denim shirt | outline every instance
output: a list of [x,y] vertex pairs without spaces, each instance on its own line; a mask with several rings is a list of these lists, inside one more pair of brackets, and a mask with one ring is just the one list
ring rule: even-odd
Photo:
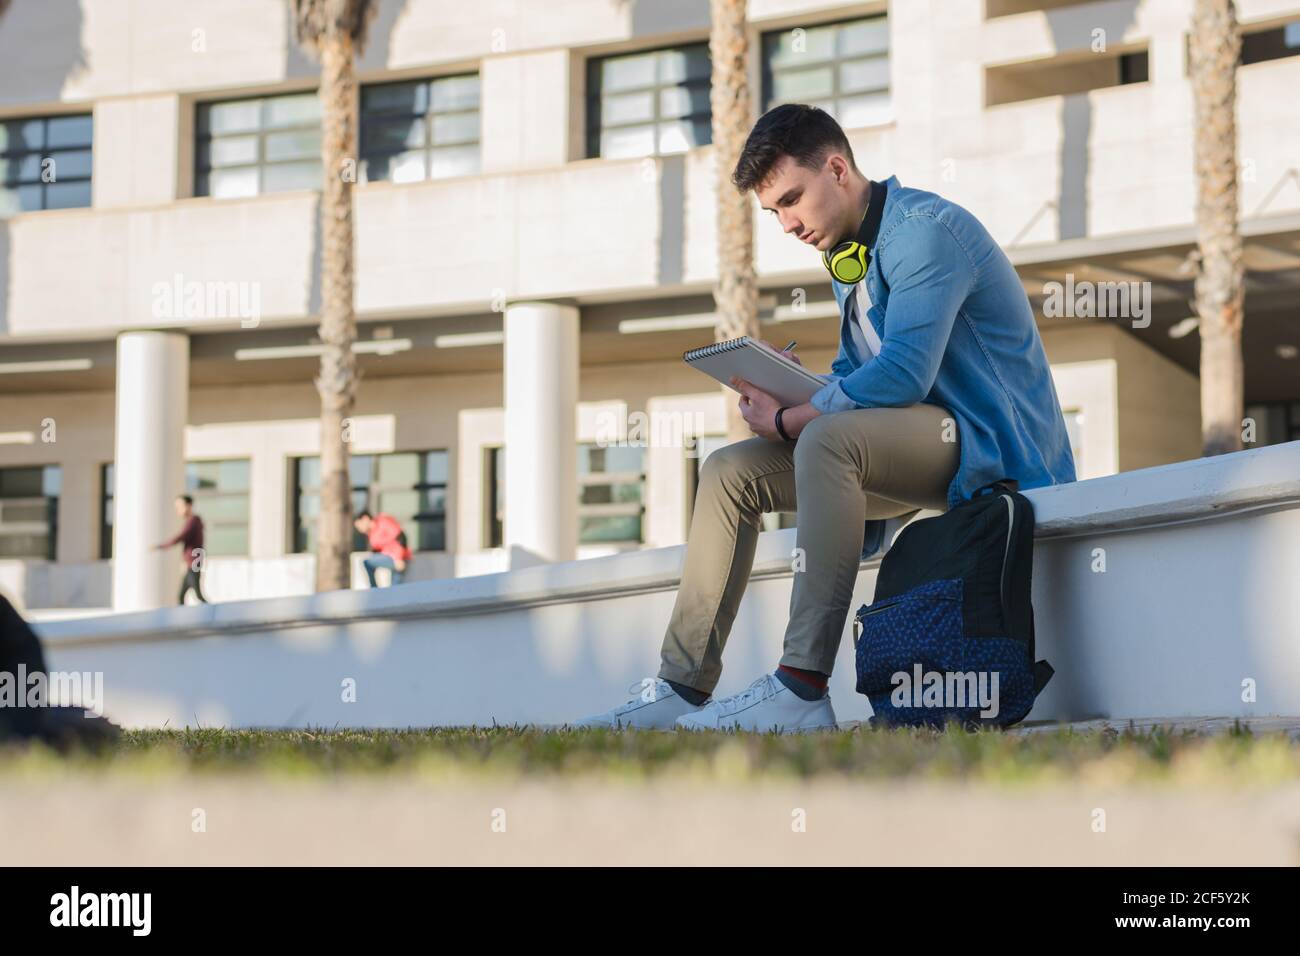
[[901,407],[923,402],[945,407],[956,421],[961,461],[947,492],[950,509],[982,486],[1004,477],[1018,480],[1021,490],[1076,480],[1075,467],[1064,420],[1046,356],[1021,279],[994,239],[969,211],[932,193],[903,187],[891,176],[881,225],[866,278],[871,305],[867,317],[882,341],[878,356],[858,355],[849,324],[853,318],[854,287],[832,280],[841,318],[840,347],[827,382],[809,401],[823,414],[869,407]]

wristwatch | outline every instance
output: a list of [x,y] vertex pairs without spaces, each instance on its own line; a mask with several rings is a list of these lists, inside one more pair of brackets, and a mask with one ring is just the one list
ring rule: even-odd
[[788,442],[793,442],[797,440],[788,435],[783,426],[783,413],[791,406],[782,406],[777,411],[775,415],[775,426],[782,439]]

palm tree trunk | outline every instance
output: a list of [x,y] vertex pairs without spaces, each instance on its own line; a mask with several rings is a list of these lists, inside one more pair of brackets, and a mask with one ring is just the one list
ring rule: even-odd
[[1242,241],[1238,228],[1238,190],[1236,118],[1236,68],[1242,43],[1233,0],[1195,0],[1189,50],[1195,125],[1194,153],[1197,189],[1197,239],[1201,264],[1195,282],[1195,302],[1201,338],[1200,370],[1203,455],[1214,455],[1241,449],[1244,385],[1241,339],[1244,310],[1244,270]]
[[[716,308],[715,340],[721,341],[747,335],[756,338],[760,336],[757,312],[757,281],[754,263],[752,206],[749,196],[739,194],[729,179],[751,126],[751,103],[748,72],[748,36],[746,28],[746,0],[711,0],[711,119],[717,210],[718,278],[714,293]],[[752,436],[740,413],[735,392],[723,387],[728,409],[727,425],[730,442]]]
[[324,37],[320,46],[321,78],[323,191],[320,208],[322,245],[320,339],[324,346],[316,385],[321,401],[321,481],[317,547],[316,590],[344,589],[350,586],[350,556],[352,536],[347,421],[353,409],[357,380],[356,362],[352,346],[355,341],[352,170],[357,152],[357,96],[353,38],[341,30]]

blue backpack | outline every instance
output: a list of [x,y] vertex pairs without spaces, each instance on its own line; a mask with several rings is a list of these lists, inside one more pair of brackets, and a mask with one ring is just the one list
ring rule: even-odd
[[1018,492],[1017,482],[1006,479],[979,488],[970,498],[941,515],[908,523],[881,561],[872,605],[865,605],[855,614],[854,637],[858,692],[868,696],[874,713],[871,724],[941,727],[952,721],[967,727],[1013,725],[1025,717],[1054,672],[1046,661],[1036,661],[1031,586],[1034,521],[1031,502]]

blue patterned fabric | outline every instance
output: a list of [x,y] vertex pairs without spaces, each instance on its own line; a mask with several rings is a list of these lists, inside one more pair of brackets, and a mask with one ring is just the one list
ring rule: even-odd
[[1026,716],[1035,697],[1032,664],[1023,642],[1006,637],[965,638],[963,631],[963,579],[952,578],[929,581],[901,594],[862,607],[855,617],[862,631],[856,642],[857,692],[867,695],[875,716],[873,723],[933,726],[939,727],[952,720],[964,725],[1010,725]]

